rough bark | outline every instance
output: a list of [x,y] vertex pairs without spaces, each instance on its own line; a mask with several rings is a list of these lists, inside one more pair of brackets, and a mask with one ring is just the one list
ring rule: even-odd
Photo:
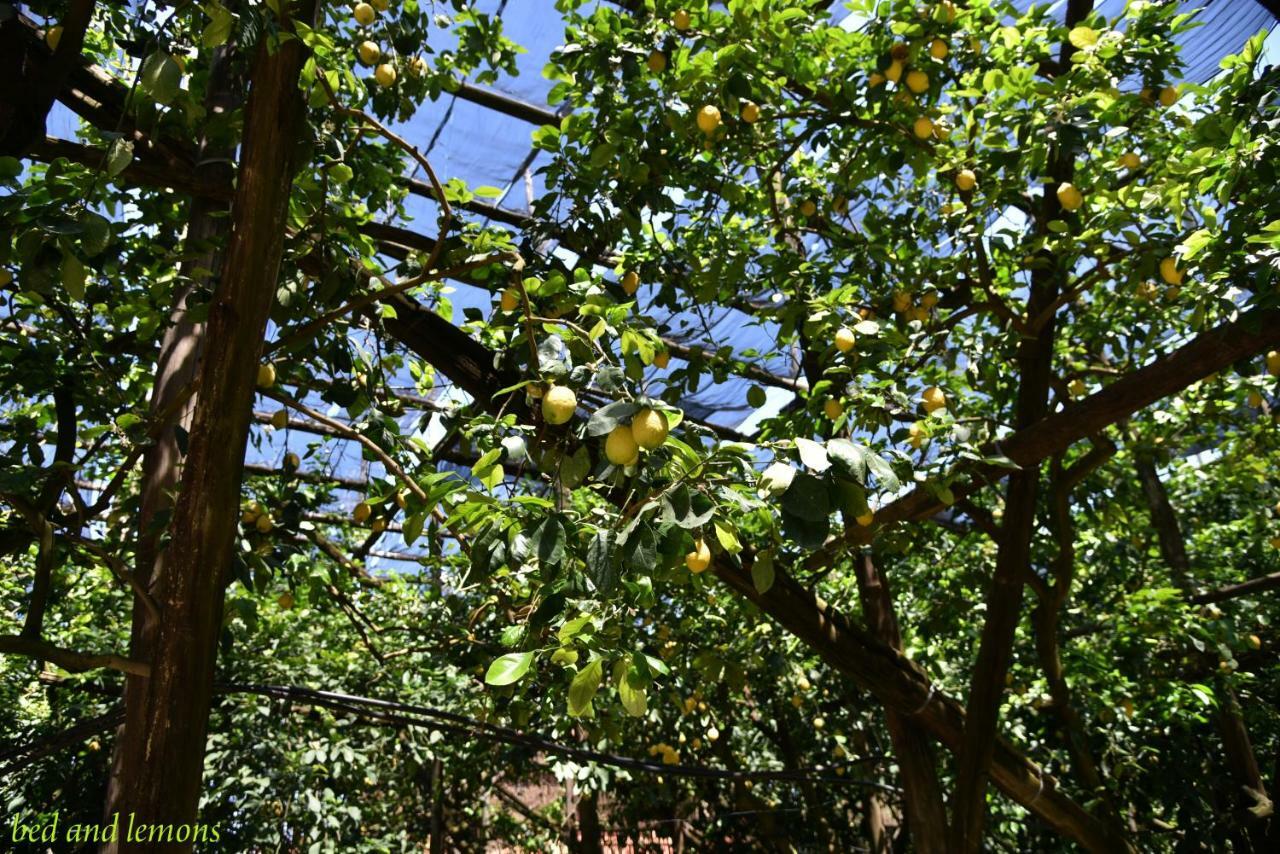
[[[160,434],[143,458],[136,537],[134,578],[154,601],[161,592],[156,587],[165,570],[159,565],[166,556],[161,539],[173,506],[174,493],[180,481],[182,457],[177,439],[179,428],[190,434],[197,396],[188,393],[196,375],[205,340],[205,323],[192,321],[186,303],[198,289],[217,282],[222,269],[224,245],[229,225],[229,203],[198,195],[192,199],[184,242],[183,281],[187,282],[175,295],[168,326],[162,339],[149,409],[152,419],[165,417],[173,407],[172,427]],[[231,68],[232,48],[228,44],[217,49],[212,57],[205,107],[214,122],[233,107],[235,99]],[[195,181],[230,185],[233,173],[228,161],[235,148],[202,134],[199,146],[199,160],[192,173]],[[141,597],[135,594],[132,615],[130,654],[137,660],[149,660],[158,624]],[[120,790],[123,732],[116,743],[104,810],[108,821],[116,811]],[[127,709],[145,706],[147,679],[128,678],[123,689]],[[115,844],[104,845],[104,854],[113,854]]]
[[[233,557],[244,451],[249,428],[257,368],[282,256],[297,137],[305,114],[297,83],[306,51],[297,38],[270,46],[265,36],[258,46],[246,112],[237,189],[232,206],[232,231],[222,277],[209,315],[206,351],[197,375],[200,391],[194,414],[180,491],[174,510],[168,553],[154,584],[164,614],[151,651],[152,672],[141,701],[128,709],[121,749],[119,810],[136,814],[138,823],[193,823],[198,803],[226,571]],[[187,851],[191,845],[125,843],[120,850]],[[298,10],[298,20],[312,21],[315,7],[306,3]],[[283,13],[281,26],[288,28],[288,12]]]
[[[998,725],[1000,703],[1013,651],[1013,641],[1020,618],[1025,574],[1030,561],[1039,489],[1039,464],[1023,467],[1009,477],[995,570],[986,598],[986,618],[968,693],[965,738],[959,756],[952,806],[951,849],[958,852],[976,852],[980,848],[986,807],[985,796]],[[1020,341],[1017,359],[1019,382],[1015,413],[1015,427],[1022,430],[1040,421],[1046,413],[1049,399],[1056,321],[1051,315],[1043,327]],[[1034,319],[1053,306],[1057,298],[1064,272],[1052,258],[1043,258],[1048,263],[1034,270],[1025,316]],[[1045,208],[1040,227],[1061,214],[1055,192],[1056,181],[1045,187]],[[1065,181],[1071,172],[1069,158],[1060,155],[1057,171]]]
[[[865,631],[851,626],[842,616],[788,574],[777,569],[774,585],[763,595],[754,588],[748,557],[740,568],[722,560],[713,565],[718,576],[824,658],[831,666],[871,693],[885,705],[909,715],[952,752],[959,750],[966,714],[960,704],[936,688],[918,666]],[[991,772],[992,782],[1016,802],[1027,808],[1059,833],[1092,851],[1127,850],[1114,840],[1106,826],[1058,789],[1055,780],[1002,739],[997,737]]]
[[1122,827],[1117,814],[1110,806],[1101,769],[1089,747],[1081,718],[1072,701],[1071,689],[1062,664],[1059,633],[1062,611],[1069,598],[1075,572],[1075,530],[1070,510],[1072,492],[1084,477],[1114,453],[1114,444],[1109,442],[1095,446],[1094,450],[1065,470],[1060,456],[1054,458],[1050,483],[1051,526],[1058,550],[1054,563],[1052,585],[1033,585],[1041,601],[1033,613],[1036,649],[1048,685],[1054,713],[1058,717],[1075,772],[1085,787],[1102,805],[1106,815],[1118,834]]
[[[946,813],[931,737],[914,722],[911,716],[886,706],[886,723],[900,771],[907,831],[914,850],[923,854],[946,851]],[[868,629],[881,642],[896,650],[901,650],[901,637],[887,580],[878,572],[872,555],[864,552],[858,559],[856,573],[861,603]]]
[[602,841],[602,832],[598,809],[598,799],[596,793],[589,793],[579,798],[577,806],[578,842],[578,851],[582,854],[602,854],[603,850]]

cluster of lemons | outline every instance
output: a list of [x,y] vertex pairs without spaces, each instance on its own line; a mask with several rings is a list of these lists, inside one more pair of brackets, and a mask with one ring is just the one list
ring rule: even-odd
[[[383,61],[384,55],[381,46],[372,40],[365,40],[357,46],[357,56],[362,65],[374,68],[374,79],[380,87],[388,88],[394,85],[398,77],[396,66],[390,62]],[[358,25],[366,28],[372,26],[377,19],[379,13],[387,11],[390,6],[390,0],[371,0],[371,2],[360,2],[353,8],[353,18]],[[410,72],[417,75],[425,74],[427,67],[424,59],[419,56],[412,59],[409,66]]]
[[[633,416],[629,424],[619,424],[607,434],[604,449],[606,459],[615,466],[626,467],[638,462],[640,450],[654,450],[663,444],[669,432],[669,423],[664,412],[650,407],[643,407]],[[553,385],[542,394],[541,408],[544,421],[552,425],[565,425],[574,417],[577,407],[576,393],[567,386]],[[685,565],[692,573],[700,573],[709,568],[711,561],[710,549],[704,538],[697,538],[693,549],[685,557]]]

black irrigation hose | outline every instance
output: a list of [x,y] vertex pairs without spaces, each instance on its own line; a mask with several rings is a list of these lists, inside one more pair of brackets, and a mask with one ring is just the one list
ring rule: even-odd
[[[873,789],[897,795],[901,789],[874,781],[822,773],[822,769],[737,771],[700,766],[670,765],[565,745],[541,736],[528,734],[446,711],[394,701],[355,696],[294,686],[224,683],[214,687],[219,695],[249,694],[307,703],[351,714],[372,721],[401,726],[428,727],[452,734],[488,739],[514,746],[528,747],[578,760],[646,773],[705,779],[737,780],[808,781],[850,785]],[[84,738],[107,730],[123,721],[124,711],[118,708],[82,722],[42,740],[0,749],[0,761],[12,760],[0,770],[0,777],[4,777],[41,758]],[[852,766],[877,761],[883,757],[869,756],[830,767]]]
[[[817,769],[800,769],[769,771],[736,771],[699,766],[669,765],[560,744],[546,738],[487,723],[454,713],[410,704],[292,686],[233,684],[218,685],[216,689],[220,694],[252,694],[309,703],[399,725],[428,726],[442,731],[485,738],[515,746],[532,747],[578,760],[648,773],[707,779],[805,781],[853,785],[900,795],[900,789],[874,781],[822,773]],[[879,757],[867,757],[844,764],[852,765],[878,761]]]

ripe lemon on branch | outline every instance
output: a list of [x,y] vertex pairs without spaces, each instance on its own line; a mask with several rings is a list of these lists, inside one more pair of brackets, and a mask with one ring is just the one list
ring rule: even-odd
[[633,418],[630,429],[635,444],[646,450],[652,450],[660,446],[665,440],[669,431],[669,425],[665,413],[652,408],[643,408]]
[[605,456],[611,464],[619,466],[627,466],[632,465],[638,460],[639,452],[639,446],[633,435],[631,426],[619,425],[608,434],[605,445]]
[[709,547],[704,539],[700,538],[695,541],[694,549],[685,556],[686,567],[693,573],[700,573],[706,570],[710,565],[711,559],[711,555]]
[[552,386],[543,397],[541,406],[544,419],[547,423],[554,425],[564,424],[571,420],[577,407],[577,398],[573,390],[565,386]]

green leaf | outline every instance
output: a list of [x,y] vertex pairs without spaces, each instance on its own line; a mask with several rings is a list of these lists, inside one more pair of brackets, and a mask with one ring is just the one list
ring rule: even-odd
[[486,672],[485,679],[486,684],[497,686],[503,686],[512,684],[522,678],[529,671],[533,658],[533,652],[508,653],[493,661]]
[[617,401],[606,405],[592,413],[587,424],[587,435],[592,436],[599,436],[607,434],[636,412],[639,408],[636,403],[629,401]]
[[579,446],[572,455],[563,458],[560,464],[559,473],[563,486],[569,489],[575,488],[583,482],[590,471],[590,455],[588,449],[584,446]]
[[568,696],[568,714],[573,717],[594,717],[592,701],[600,686],[602,680],[603,666],[601,659],[595,659],[580,670],[574,677],[570,685]]
[[830,504],[825,485],[821,480],[805,473],[797,473],[790,487],[783,496],[782,503],[783,508],[795,517],[812,522],[826,522],[830,512]]
[[426,512],[420,512],[408,516],[405,521],[402,532],[402,536],[406,545],[412,545],[422,533],[425,524]]
[[104,168],[108,176],[114,178],[124,171],[132,162],[134,149],[133,142],[120,138],[113,140],[108,148],[104,164]]
[[586,563],[590,576],[602,595],[610,595],[616,589],[619,573],[612,547],[612,532],[607,530],[599,530],[588,545]]
[[181,79],[181,69],[170,55],[162,50],[157,50],[148,57],[143,66],[140,77],[140,83],[145,91],[159,104],[166,105],[170,103],[178,92]]
[[797,471],[794,467],[789,464],[781,462],[775,462],[763,471],[759,477],[757,484],[758,491],[761,496],[768,495],[778,496],[784,494],[791,485]]
[[796,438],[795,443],[802,463],[811,470],[818,473],[826,471],[831,465],[826,450],[822,445],[807,438]]
[[83,300],[85,295],[85,285],[87,276],[85,266],[75,255],[69,254],[64,254],[61,267],[61,281],[69,296],[76,300]]
[[772,553],[766,551],[757,555],[751,566],[751,575],[754,587],[759,594],[765,594],[772,586],[775,579],[774,563]]
[[1068,38],[1071,44],[1075,47],[1082,50],[1091,47],[1097,43],[1099,38],[1099,33],[1095,30],[1089,27],[1083,26],[1076,26],[1069,33]]
[[728,524],[718,519],[714,523],[714,528],[718,541],[724,549],[732,554],[736,554],[742,550],[742,546],[738,538],[735,530]]
[[530,545],[537,556],[540,563],[547,566],[555,566],[563,561],[565,549],[565,532],[561,520],[555,516],[547,517],[530,535]]
[[201,43],[204,48],[215,48],[227,42],[230,35],[234,18],[231,12],[219,3],[214,2],[205,6],[205,11],[211,20],[201,34]]
[[901,485],[897,476],[887,462],[873,453],[867,452],[865,457],[868,468],[876,477],[879,486],[882,490],[892,492],[898,490]]
[[867,473],[867,464],[866,455],[861,447],[846,439],[837,438],[827,441],[826,448],[828,457],[836,464],[837,468],[852,477],[860,483],[865,484]]
[[619,697],[625,711],[633,717],[643,717],[647,710],[647,680],[636,665],[622,658],[613,665],[613,681],[619,693]]

